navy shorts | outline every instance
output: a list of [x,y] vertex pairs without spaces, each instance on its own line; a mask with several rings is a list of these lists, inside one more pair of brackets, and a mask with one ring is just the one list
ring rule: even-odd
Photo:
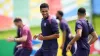
[[33,50],[30,50],[26,48],[18,48],[18,50],[16,51],[14,56],[30,56],[30,55],[32,51]]
[[17,45],[22,44],[18,42],[16,42],[13,52],[14,55],[17,50],[18,50]]
[[84,49],[77,49],[74,55],[72,56],[89,56],[89,52],[91,52],[89,50],[82,48]]
[[18,49],[15,45],[13,54],[15,54],[15,53]]
[[41,48],[36,52],[35,56],[57,56],[57,49],[49,50],[45,50]]

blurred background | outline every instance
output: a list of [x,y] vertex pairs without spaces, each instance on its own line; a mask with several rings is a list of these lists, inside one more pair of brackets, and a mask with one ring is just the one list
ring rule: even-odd
[[[77,12],[78,8],[83,7],[86,9],[87,13],[87,15],[86,16],[90,23],[92,23],[98,35],[99,36],[97,41],[92,45],[91,44],[90,56],[100,56],[100,24],[99,26],[100,22],[100,0],[0,0],[0,56],[13,56],[13,50],[15,43],[13,42],[11,43],[6,41],[5,39],[9,37],[10,36],[16,36],[16,28],[13,23],[13,21],[15,17],[19,17],[22,18],[23,22],[30,27],[32,34],[32,35],[37,34],[41,32],[40,25],[42,16],[41,16],[39,7],[41,3],[45,3],[44,2],[48,3],[50,8],[49,11],[50,9],[50,13],[54,18],[55,16],[55,12],[56,14],[57,10],[62,10],[64,13],[64,20],[65,18],[67,23],[67,20],[73,34],[75,34],[75,22],[77,18]],[[40,47],[42,43],[42,41],[38,40],[33,40],[32,42],[34,46],[33,47],[33,51],[31,55],[29,56],[33,56],[35,53]],[[57,56],[61,56],[61,52],[62,52],[60,48],[58,48],[58,52]],[[62,40],[61,36],[58,40],[59,46],[61,45],[61,40]],[[70,52],[67,52],[68,56],[71,56]]]

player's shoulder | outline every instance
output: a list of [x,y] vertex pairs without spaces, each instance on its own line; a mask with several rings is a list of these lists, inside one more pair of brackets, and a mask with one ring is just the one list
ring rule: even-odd
[[48,21],[52,23],[57,22],[55,17],[51,16],[49,16],[48,20],[50,20]]
[[24,24],[23,30],[30,30],[29,26],[25,25]]
[[82,22],[79,18],[77,21],[76,19],[76,24],[81,24]]

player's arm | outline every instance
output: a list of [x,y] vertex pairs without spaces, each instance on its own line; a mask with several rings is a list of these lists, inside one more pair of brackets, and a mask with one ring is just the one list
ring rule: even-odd
[[[38,39],[43,40],[48,40],[55,39],[59,38],[59,33],[58,24],[55,19],[52,19],[51,22],[51,27],[52,31],[54,34],[48,36],[44,36],[40,35],[38,38]],[[41,39],[41,37],[42,37],[42,38]]]
[[21,36],[23,37],[17,38],[11,37],[7,38],[7,41],[11,42],[15,41],[16,42],[25,42],[27,40],[27,36],[25,35]]
[[74,41],[76,41],[81,37],[82,33],[82,29],[77,29],[77,32],[75,36],[71,41],[71,42],[68,43],[72,45],[76,42]]
[[66,31],[63,31],[62,34],[62,46],[65,42],[66,36]]
[[35,34],[33,37],[33,39],[39,38],[37,37],[41,34],[42,36],[42,33],[38,34]]
[[27,36],[28,32],[27,29],[23,29],[23,33],[22,37],[18,38],[10,37],[7,39],[7,41],[12,42],[12,41],[19,42],[25,42],[27,40]]
[[48,36],[44,36],[44,40],[48,40],[55,39],[59,38],[59,33],[58,24],[56,20],[55,19],[51,19],[51,27],[52,31],[54,34]]
[[66,38],[66,31],[62,31],[62,43],[60,47],[62,49],[63,49]]
[[93,44],[98,38],[98,36],[96,32],[95,31],[91,33],[92,37],[93,38],[89,41],[89,45]]
[[89,42],[88,41],[89,45],[90,45],[94,43],[98,38],[98,36],[93,27],[92,24],[89,24],[90,30],[90,34],[93,35],[89,38],[91,38]]
[[49,40],[59,38],[59,34],[52,34],[54,35],[45,36],[44,35],[43,40]]
[[14,41],[19,42],[25,42],[27,39],[27,35],[23,35],[22,37],[18,38],[14,38]]
[[27,39],[28,31],[25,27],[23,30],[23,34],[22,37],[18,38],[15,38],[14,41],[19,42],[25,42]]
[[82,34],[82,25],[80,21],[77,21],[76,24],[76,34],[74,38],[69,42],[69,45],[73,45],[75,42],[76,40],[77,42],[78,38],[79,40]]
[[62,21],[60,24],[60,28],[62,32],[62,43],[60,48],[63,49],[66,38],[66,28],[64,23]]
[[75,32],[77,32],[75,36],[69,43],[67,46],[66,50],[71,50],[72,45],[76,42],[74,41],[78,41],[76,40],[80,39],[82,33],[82,29],[80,28],[81,29],[77,29],[77,31]]

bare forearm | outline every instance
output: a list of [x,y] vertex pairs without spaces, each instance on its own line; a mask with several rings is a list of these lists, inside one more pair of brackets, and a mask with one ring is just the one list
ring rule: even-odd
[[92,38],[90,42],[89,41],[89,45],[93,44],[97,39],[98,38]]
[[98,36],[96,32],[95,31],[91,33],[92,37],[92,38],[89,42],[90,45],[94,43],[98,38]]
[[62,38],[62,43],[65,43],[65,37]]
[[24,41],[20,38],[15,38],[14,41],[18,42],[22,42]]
[[55,39],[59,38],[59,34],[55,34],[48,36],[44,36],[43,40],[48,40]]
[[77,35],[71,40],[71,42],[69,44],[73,45],[75,42],[76,41],[81,37]]
[[19,38],[15,38],[14,41],[19,42],[25,42],[27,38],[21,37]]
[[66,37],[66,33],[65,30],[62,34],[62,44],[66,43],[65,42]]

